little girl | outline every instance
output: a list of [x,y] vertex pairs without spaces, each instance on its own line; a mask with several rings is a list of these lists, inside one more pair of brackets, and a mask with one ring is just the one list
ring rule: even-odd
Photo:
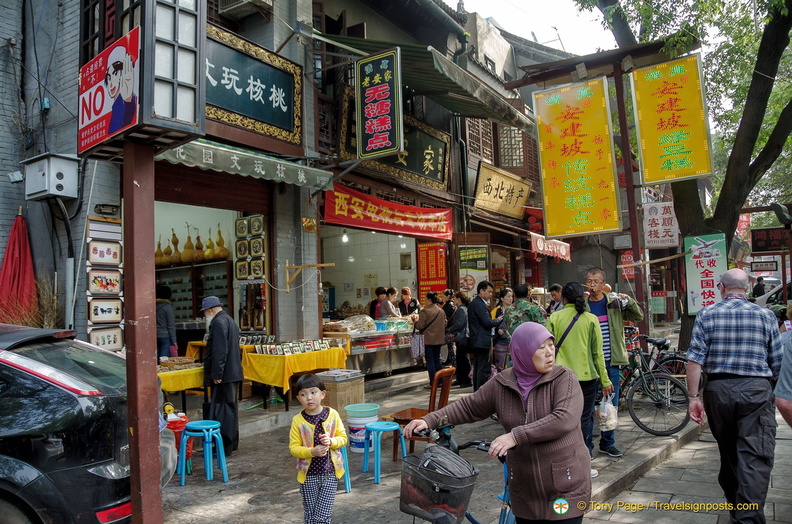
[[345,429],[338,412],[331,408],[322,406],[322,400],[327,396],[323,381],[311,373],[300,377],[297,382],[298,399],[304,410],[293,417],[290,433],[290,453],[297,458],[298,480],[303,501],[305,524],[330,524],[335,496],[339,479],[344,475],[343,458],[340,449],[347,445],[348,441]]

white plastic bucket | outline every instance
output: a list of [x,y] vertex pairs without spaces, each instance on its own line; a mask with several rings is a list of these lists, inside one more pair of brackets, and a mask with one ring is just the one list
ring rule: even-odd
[[[349,439],[349,447],[351,452],[358,453],[363,453],[365,444],[365,428],[366,424],[377,421],[379,416],[369,416],[371,417],[353,418],[347,418],[347,432]],[[370,441],[369,451],[370,453],[373,447]]]

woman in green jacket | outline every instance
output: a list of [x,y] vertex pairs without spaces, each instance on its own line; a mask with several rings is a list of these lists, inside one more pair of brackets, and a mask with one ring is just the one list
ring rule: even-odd
[[[573,370],[577,376],[584,396],[584,403],[581,418],[581,427],[584,439],[590,452],[593,448],[592,430],[594,406],[600,382],[603,395],[609,395],[614,389],[606,371],[602,346],[602,336],[597,317],[587,311],[582,286],[576,282],[570,282],[565,285],[562,291],[564,305],[562,309],[551,314],[547,322],[547,327],[556,340],[556,362]],[[596,476],[596,470],[592,470],[592,476]]]

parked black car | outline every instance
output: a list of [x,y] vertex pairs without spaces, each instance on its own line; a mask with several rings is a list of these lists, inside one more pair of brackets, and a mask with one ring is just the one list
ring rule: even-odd
[[[130,464],[127,423],[126,369],[124,357],[77,340],[75,332],[32,328],[0,323],[0,520],[5,524],[55,523],[59,524],[131,522]],[[173,474],[176,460],[173,433],[166,429],[160,434],[160,452],[162,464],[161,485],[167,483]]]

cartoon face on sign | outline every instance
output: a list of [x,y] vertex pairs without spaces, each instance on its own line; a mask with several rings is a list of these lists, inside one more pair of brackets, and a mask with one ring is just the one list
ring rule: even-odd
[[137,110],[136,84],[135,80],[136,72],[136,64],[124,45],[117,45],[111,52],[107,59],[104,83],[108,94],[107,103],[111,105],[111,117],[108,131],[112,133],[126,127],[134,122]]

